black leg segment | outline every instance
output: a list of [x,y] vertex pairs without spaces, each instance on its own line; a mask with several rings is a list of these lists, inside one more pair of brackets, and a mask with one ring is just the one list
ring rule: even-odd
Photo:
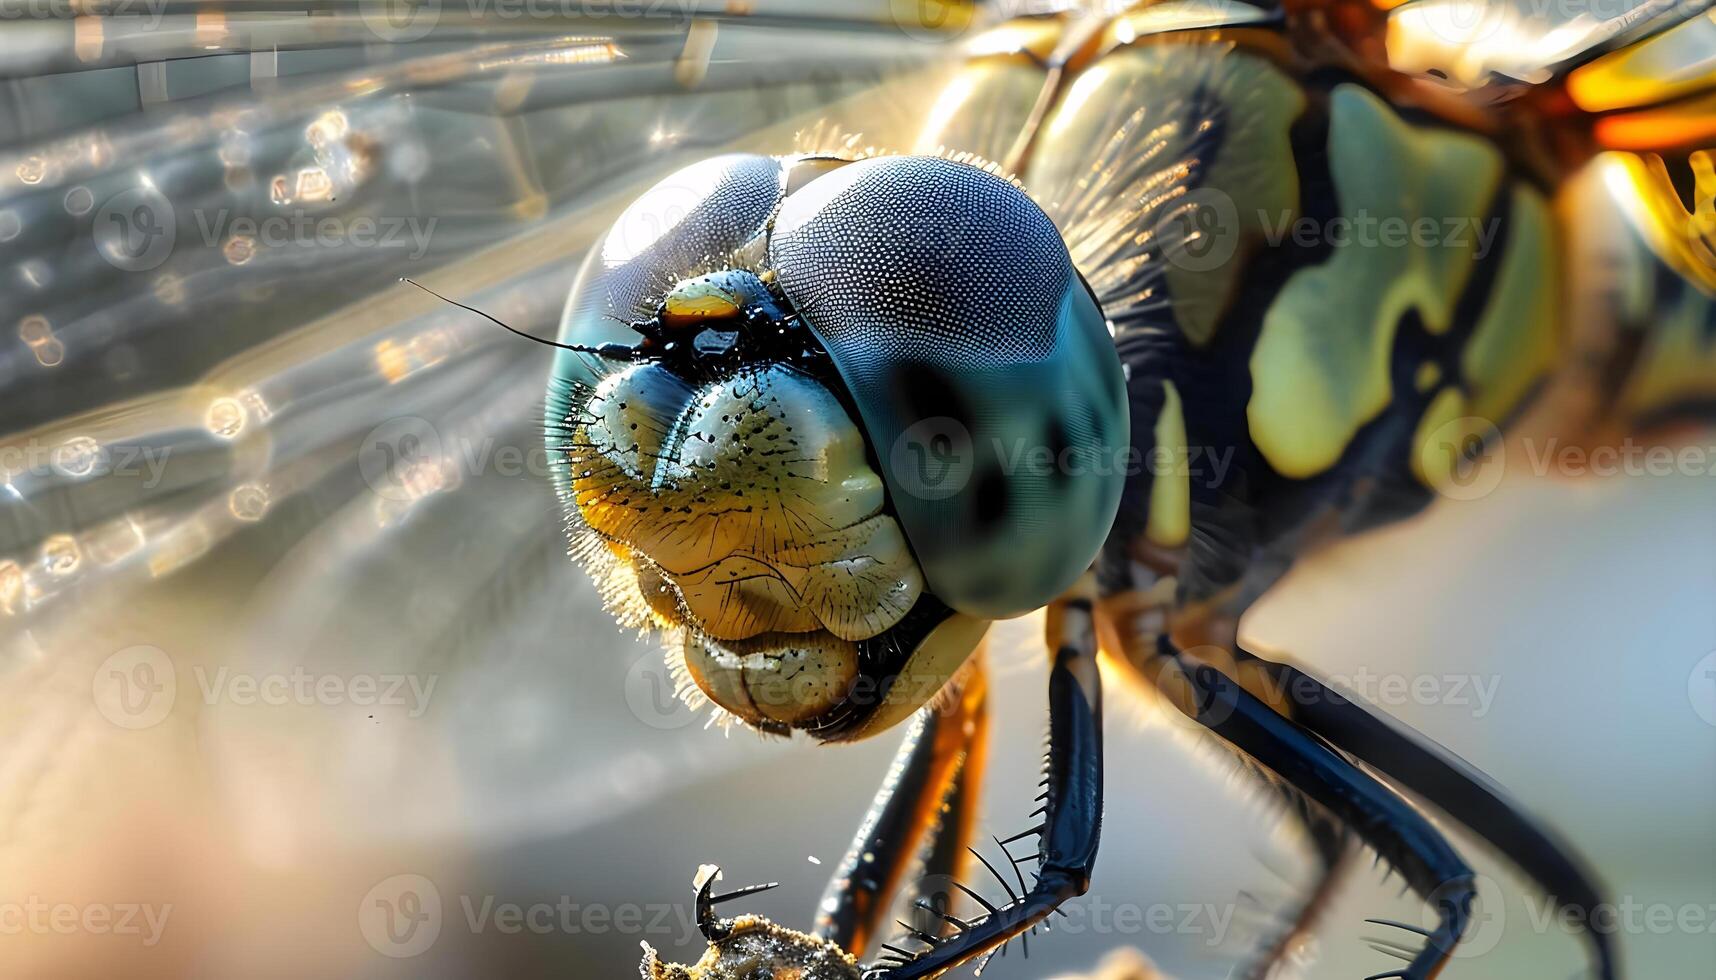
[[929,947],[906,961],[866,971],[866,980],[911,980],[935,976],[966,961],[986,956],[1043,921],[1062,903],[1087,891],[1100,835],[1102,789],[1101,683],[1096,661],[1096,641],[1090,598],[1083,595],[1058,600],[1048,611],[1048,638],[1053,654],[1049,688],[1050,726],[1041,825],[1033,829],[1039,839],[1035,879],[1016,893],[1009,887],[1009,901],[996,906],[972,892],[966,893],[985,908],[982,914],[959,925],[949,937],[917,937]]
[[1472,872],[1444,838],[1411,804],[1304,728],[1287,719],[1212,665],[1178,660],[1193,693],[1197,720],[1339,818],[1399,871],[1416,894],[1434,906],[1439,919],[1437,929],[1425,931],[1425,946],[1401,969],[1374,975],[1371,979],[1431,980],[1441,970],[1465,929],[1475,893]]
[[[1260,659],[1295,720],[1429,802],[1494,847],[1564,908],[1580,910],[1586,923],[1602,900],[1596,884],[1571,850],[1523,811],[1477,769],[1449,751],[1355,699],[1335,691],[1295,667]],[[1603,932],[1586,930],[1598,978],[1616,980],[1619,972],[1612,938]]]

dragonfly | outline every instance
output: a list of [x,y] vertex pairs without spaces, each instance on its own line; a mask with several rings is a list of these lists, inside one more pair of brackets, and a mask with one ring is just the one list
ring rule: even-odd
[[[898,976],[930,975],[1028,930],[1090,873],[1100,794],[1100,649],[1258,763],[1261,784],[1310,759],[1319,794],[1285,786],[1327,872],[1289,929],[1255,955],[1261,972],[1303,935],[1357,834],[1403,870],[1441,919],[1404,969],[1427,976],[1452,952],[1463,914],[1462,859],[1399,792],[1413,791],[1514,858],[1553,896],[1575,909],[1602,899],[1575,855],[1474,774],[1285,662],[1241,649],[1236,620],[1299,552],[1464,491],[1473,462],[1527,400],[1555,395],[1612,424],[1646,427],[1709,401],[1707,79],[1685,66],[1709,29],[1701,4],[1649,5],[1624,24],[1582,22],[1522,57],[1500,12],[1469,22],[1442,4],[1159,4],[1093,13],[930,4],[905,16],[889,5],[689,7],[679,19],[594,15],[520,24],[369,10],[325,26],[201,17],[196,48],[242,54],[245,77],[190,86],[113,21],[95,20],[96,54],[44,50],[37,65],[118,65],[144,116],[50,92],[19,128],[49,134],[11,150],[0,226],[22,277],[8,352],[8,533],[0,589],[21,660],[41,663],[78,621],[153,583],[199,576],[237,540],[275,557],[245,653],[258,661],[345,657],[367,644],[379,662],[448,663],[504,644],[497,634],[564,548],[538,498],[469,475],[486,433],[532,423],[548,368],[530,345],[498,343],[493,326],[395,283],[406,271],[525,330],[552,329],[574,278],[590,281],[609,243],[651,242],[696,211],[682,178],[638,199],[639,178],[726,153],[759,154],[873,167],[899,155],[964,169],[1042,211],[1126,364],[1124,419],[1138,445],[1172,448],[1244,443],[1270,487],[1204,486],[1149,471],[1130,474],[1110,503],[1125,552],[1049,597],[1057,717],[1084,719],[1053,751],[1037,878],[955,920],[915,918],[916,937],[877,966]],[[922,800],[950,802],[929,866],[964,881],[978,751],[968,737],[987,726],[981,658],[969,659],[872,724],[911,727],[898,764],[908,786],[885,793],[835,880],[811,945],[863,951],[930,829]],[[1346,268],[1290,241],[1299,218],[1384,218],[1398,197],[1439,200],[1442,235],[1502,233],[1463,267]],[[1581,191],[1616,214],[1621,235],[1602,256],[1632,288],[1569,303],[1595,323],[1578,355],[1550,346],[1542,309],[1557,300],[1551,198],[1600,150],[1600,179]],[[1377,382],[1372,368],[1397,324],[1359,284],[1397,281],[1417,291],[1409,375]],[[605,319],[600,338],[562,330],[566,344],[635,344],[632,325]],[[488,510],[492,535],[424,535]],[[700,325],[729,289],[677,295]],[[555,434],[518,466],[559,474]],[[867,885],[853,871],[867,854],[882,854],[888,872]],[[1248,365],[1238,344],[1258,343],[1267,316],[1272,354]],[[1306,331],[1330,320],[1356,331],[1327,346]],[[1372,172],[1421,182],[1350,190]],[[1335,118],[1365,135],[1336,154]],[[1340,256],[1392,262],[1402,249],[1358,249]],[[293,52],[316,48],[348,54],[323,67]],[[1361,788],[1358,804],[1336,804],[1336,785]],[[929,546],[907,519],[912,560]],[[661,282],[717,272],[685,266]],[[1598,971],[1616,969],[1596,936]],[[945,459],[933,437],[917,459]]]

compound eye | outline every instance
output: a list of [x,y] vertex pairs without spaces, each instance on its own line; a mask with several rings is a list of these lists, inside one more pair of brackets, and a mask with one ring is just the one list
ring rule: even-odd
[[732,250],[747,241],[773,212],[785,187],[781,162],[774,157],[746,154],[726,154],[695,163],[663,179],[633,201],[613,224],[598,249],[603,266],[613,269],[645,262],[657,269],[682,272],[707,257]]
[[[624,324],[651,315],[667,290],[691,272],[738,249],[757,236],[774,212],[784,192],[786,176],[779,159],[763,155],[729,154],[701,161],[664,178],[628,206],[588,256],[569,298],[559,331],[560,342],[590,346],[633,342],[638,338]],[[602,372],[593,355],[564,354],[557,360],[556,375],[563,380],[593,384]]]
[[1129,419],[1120,364],[1100,309],[1073,267],[1055,225],[1020,188],[982,168],[934,157],[885,157],[855,162],[821,176],[784,200],[770,236],[769,258],[783,292],[827,350],[858,407],[895,508],[932,592],[958,611],[990,620],[1027,612],[1054,598],[1086,569],[1104,540],[1117,510],[1129,444]]

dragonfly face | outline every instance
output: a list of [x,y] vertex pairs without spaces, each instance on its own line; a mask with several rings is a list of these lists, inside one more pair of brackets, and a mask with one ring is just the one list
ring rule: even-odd
[[[1118,361],[1097,308],[1048,219],[1011,183],[975,167],[942,159],[900,157],[856,162],[740,156],[711,159],[666,179],[623,215],[588,262],[569,303],[562,341],[628,344],[613,357],[563,354],[548,419],[576,549],[599,578],[622,623],[664,629],[690,692],[760,730],[803,730],[825,740],[859,738],[890,726],[932,698],[975,648],[991,620],[1031,611],[1054,597],[1091,562],[1117,507],[1121,473],[1099,464],[1129,443]],[[1021,472],[1006,465],[1036,449],[1051,462]]]
[[[840,705],[860,673],[859,644],[896,628],[924,595],[922,574],[895,519],[886,512],[882,481],[867,460],[864,438],[833,394],[810,372],[784,362],[750,363],[694,382],[660,363],[645,362],[608,376],[588,398],[571,486],[586,525],[624,551],[642,597],[657,617],[679,627],[680,654],[697,687],[733,714],[762,728],[811,722]],[[956,648],[944,654],[956,664],[969,650]]]

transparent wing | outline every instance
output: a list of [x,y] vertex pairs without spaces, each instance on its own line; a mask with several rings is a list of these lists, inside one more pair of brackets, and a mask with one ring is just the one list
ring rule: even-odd
[[[1387,59],[1392,70],[1439,79],[1454,89],[1492,98],[1513,98],[1528,86],[1572,87],[1580,109],[1600,112],[1626,104],[1655,103],[1711,87],[1703,57],[1710,0],[1633,0],[1618,4],[1571,4],[1555,9],[1516,0],[1410,0],[1381,6],[1389,10],[1384,23]],[[1612,66],[1628,62],[1626,86],[1613,89],[1585,66],[1604,59]]]
[[767,755],[704,751],[653,650],[615,632],[588,583],[566,559],[539,426],[550,352],[397,282],[409,275],[536,335],[551,335],[582,253],[633,194],[665,172],[728,147],[779,153],[815,124],[889,139],[970,18],[962,6],[902,23],[888,2],[772,2],[660,5],[342,7],[227,15],[173,1],[128,16],[28,22],[0,39],[8,97],[0,111],[0,308],[15,332],[0,341],[0,640],[9,766],[42,776],[0,785],[0,826],[21,846],[105,815],[75,814],[50,785],[70,772],[113,772],[112,739],[141,729],[160,778],[217,759],[217,778],[197,788],[239,808],[252,850],[280,858],[327,839],[563,831],[639,805],[679,782]]

